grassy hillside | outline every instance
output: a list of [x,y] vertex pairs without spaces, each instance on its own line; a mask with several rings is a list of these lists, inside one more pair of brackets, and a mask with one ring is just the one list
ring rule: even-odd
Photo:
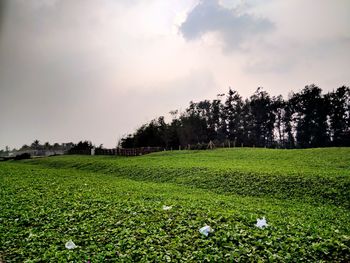
[[174,168],[191,168],[214,169],[218,171],[224,171],[228,170],[232,171],[270,175],[313,175],[327,177],[341,175],[350,175],[350,148],[324,148],[296,150],[282,150],[251,148],[232,148],[230,149],[220,149],[209,151],[171,151],[155,153],[136,158],[96,156],[65,156],[42,159],[38,159],[36,163],[56,165],[58,167],[77,167],[82,168],[89,165],[89,169],[94,167],[99,168],[106,166],[106,168],[114,168],[121,165],[127,167],[143,167],[169,169]]
[[[128,261],[246,261],[273,260],[278,262],[299,261],[327,261],[350,262],[350,212],[349,208],[350,174],[350,149],[343,148],[331,149],[286,150],[250,149],[232,149],[209,151],[199,151],[163,152],[135,158],[90,156],[62,156],[15,162],[0,162],[0,260],[7,262],[72,261],[77,262]],[[201,235],[198,230],[208,223],[215,231],[207,237]],[[255,227],[257,218],[267,218],[268,228],[262,229]],[[71,239],[78,247],[72,250],[65,249],[65,243]],[[162,210],[163,205],[173,206],[170,210]]]
[[331,203],[350,208],[350,148],[333,148],[298,150],[278,150],[246,148],[238,149],[220,149],[212,151],[185,151],[163,152],[135,158],[95,156],[66,156],[42,159],[29,162],[52,168],[64,168],[98,172],[135,180],[172,183],[206,189],[222,194],[237,194],[243,196],[258,196],[282,199],[298,199],[304,201],[322,203]]

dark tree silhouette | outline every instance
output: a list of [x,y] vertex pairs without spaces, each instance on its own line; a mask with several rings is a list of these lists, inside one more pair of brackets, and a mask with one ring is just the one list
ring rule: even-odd
[[90,152],[93,147],[91,141],[81,141],[77,143],[79,144],[73,144],[73,145],[69,151],[70,154],[90,154]]
[[238,93],[238,92],[233,90],[230,88],[225,102],[224,113],[225,116],[227,120],[227,132],[228,138],[229,140],[234,142],[234,144],[238,143],[239,144],[243,142],[244,140],[244,132],[242,116],[243,108],[243,102],[241,97]]
[[284,101],[282,96],[280,95],[278,96],[273,98],[272,101],[272,113],[275,117],[275,131],[277,138],[277,143],[280,147],[284,147],[285,143],[285,136],[284,121],[284,117],[286,113],[285,106],[285,101]]
[[271,146],[274,138],[273,130],[274,128],[275,116],[273,113],[273,103],[268,93],[261,88],[258,88],[256,92],[250,97],[250,106],[252,121],[252,125],[251,123],[252,128],[251,133],[252,131],[253,144],[260,147],[267,146]]
[[165,121],[163,116],[159,118],[141,126],[134,134],[129,134],[120,140],[119,145],[124,148],[143,147],[151,146],[176,149],[180,147],[203,148],[210,142],[219,145],[293,148],[297,147],[302,148],[332,146],[350,146],[350,88],[343,86],[334,91],[322,96],[322,90],[314,84],[307,86],[299,92],[293,94],[285,101],[282,96],[272,97],[262,88],[258,88],[254,94],[248,99],[243,100],[236,90],[229,89],[224,102],[220,101],[225,94],[219,94],[217,98],[211,101],[207,100],[196,102],[191,101],[187,109],[181,113],[177,110],[171,112],[172,120],[168,125]]
[[284,136],[284,140],[281,146],[285,148],[294,148],[295,146],[295,137],[293,133],[293,107],[291,103],[291,101],[287,101],[284,106],[283,125],[284,125],[283,130]]
[[332,140],[332,145],[337,146],[343,145],[350,146],[350,91],[349,87],[343,86],[332,92],[331,92],[326,95],[330,105],[329,110],[330,133]]
[[329,143],[329,135],[327,131],[327,118],[328,106],[327,99],[321,95],[321,89],[313,84],[306,87],[299,93],[295,93],[291,99],[291,102],[296,112],[297,132],[296,134],[298,146],[302,148],[313,147],[318,147],[327,146]]
[[31,144],[31,148],[37,150],[40,148],[40,141],[36,139],[37,140],[33,140],[35,141]]

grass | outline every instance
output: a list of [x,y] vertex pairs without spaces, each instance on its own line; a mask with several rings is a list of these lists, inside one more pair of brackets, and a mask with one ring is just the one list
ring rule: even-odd
[[[274,261],[279,262],[312,261],[350,262],[350,218],[349,203],[350,173],[350,148],[331,148],[326,149],[292,150],[245,149],[223,149],[211,151],[183,151],[165,152],[132,158],[101,156],[68,156],[44,158],[17,162],[13,161],[0,163],[0,260],[7,262],[87,262],[118,261],[122,262],[143,261]],[[265,230],[255,227],[256,219],[265,216],[269,225]],[[208,223],[215,231],[207,237],[201,235],[198,230]],[[65,243],[71,239],[78,247],[73,250],[65,249]],[[166,211],[162,210],[162,205],[171,205],[173,209]]]
[[334,148],[299,150],[278,150],[246,148],[248,149],[221,149],[213,151],[185,151],[163,152],[135,158],[122,158],[99,156],[67,156],[52,158],[40,159],[29,162],[52,168],[64,168],[85,171],[92,171],[140,181],[163,182],[171,183],[214,191],[220,194],[236,194],[242,196],[249,196],[268,197],[282,199],[298,199],[303,202],[330,203],[350,208],[350,150],[346,148]]

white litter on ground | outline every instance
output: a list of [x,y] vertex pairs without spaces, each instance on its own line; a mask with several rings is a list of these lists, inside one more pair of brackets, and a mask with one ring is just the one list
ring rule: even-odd
[[261,218],[263,219],[257,219],[257,221],[256,226],[260,228],[263,228],[268,226],[267,222],[266,221],[265,217]]
[[172,206],[169,206],[163,205],[163,210],[168,210],[172,209]]
[[77,247],[72,240],[68,240],[70,241],[66,242],[65,246],[66,248],[71,250],[72,249],[76,248]]
[[206,236],[210,235],[208,234],[214,232],[214,230],[209,226],[207,225],[199,229],[199,232],[204,235]]

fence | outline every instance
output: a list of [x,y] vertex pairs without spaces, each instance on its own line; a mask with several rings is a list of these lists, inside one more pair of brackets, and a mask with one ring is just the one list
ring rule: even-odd
[[117,153],[117,149],[107,149],[95,148],[95,150],[94,154],[97,155],[116,155]]
[[144,147],[140,148],[117,148],[116,151],[116,155],[125,156],[137,156],[147,154],[154,152],[158,152],[163,150],[163,148],[159,147]]
[[89,149],[70,149],[68,153],[70,154],[85,155],[91,155],[91,150]]
[[138,156],[154,152],[162,151],[164,149],[160,147],[142,147],[140,148],[120,148],[110,149],[94,148],[90,150],[89,149],[81,150],[72,149],[70,150],[69,154],[90,155],[108,155],[129,156]]
[[[137,148],[118,148],[110,149],[96,148],[80,150],[72,149],[69,152],[69,154],[92,155],[106,155],[129,156],[139,156],[155,152],[166,150],[165,148],[161,147],[141,147]],[[184,146],[179,146],[178,150],[208,150],[216,148],[226,148],[244,147],[243,143],[237,146],[235,141],[226,141],[223,143],[214,143],[211,141],[208,143],[201,143]],[[169,151],[174,149],[170,148]],[[255,147],[254,145],[251,147]]]

